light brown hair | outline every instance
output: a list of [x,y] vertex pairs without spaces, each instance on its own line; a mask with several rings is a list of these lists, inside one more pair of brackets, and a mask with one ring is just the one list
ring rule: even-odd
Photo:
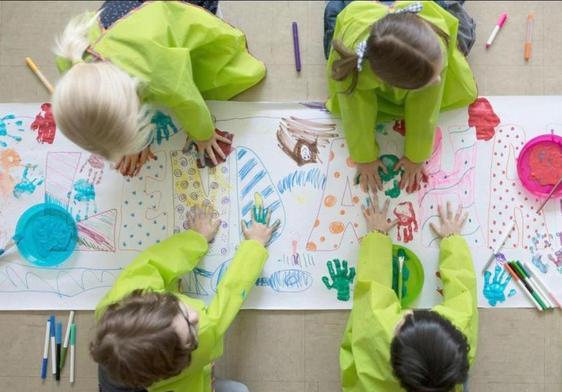
[[160,380],[172,377],[180,373],[190,364],[192,348],[186,348],[172,324],[173,320],[181,313],[179,301],[174,295],[167,293],[146,292],[141,290],[137,290],[119,302],[109,306],[97,324],[96,336],[90,345],[90,353],[94,360],[105,369],[113,381],[127,387],[147,387]]
[[[442,55],[438,37],[443,39],[448,47],[448,38],[447,34],[431,23],[412,13],[405,12],[396,14],[388,14],[373,24],[367,43],[365,56],[375,74],[383,81],[393,86],[404,89],[415,89],[423,87],[433,79],[438,71]],[[334,61],[332,67],[332,78],[340,82],[352,74],[351,84],[346,92],[350,93],[357,86],[358,72],[357,66],[358,56],[354,51],[345,47],[342,42],[334,40],[332,46],[341,58]]]

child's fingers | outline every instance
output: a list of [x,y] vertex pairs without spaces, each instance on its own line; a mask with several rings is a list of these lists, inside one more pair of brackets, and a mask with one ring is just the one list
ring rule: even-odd
[[442,237],[442,235],[440,231],[432,221],[430,224],[431,229],[440,237]]
[[454,220],[456,221],[460,221],[459,220],[461,216],[462,210],[463,209],[462,204],[459,204],[458,209],[457,207],[457,212],[456,212]]
[[280,227],[281,223],[281,222],[278,218],[272,225],[271,227],[272,231],[273,232],[274,232]]
[[452,220],[453,216],[451,202],[449,201],[447,201],[447,218],[448,220]]
[[222,136],[223,135],[216,134],[216,139],[219,141],[223,142],[227,144],[232,144],[232,141],[226,137]]
[[372,211],[375,213],[379,212],[379,202],[377,193],[372,193],[371,199],[372,203]]
[[272,213],[271,210],[267,209],[266,208],[267,212],[265,222],[266,222],[265,224],[269,226],[270,221]]
[[383,189],[383,185],[380,177],[377,170],[377,172],[373,175],[370,177],[372,177],[374,186],[380,191],[384,190]]
[[438,212],[440,217],[441,223],[444,223],[446,221],[446,217],[444,212],[442,204],[439,204],[438,207]]
[[462,220],[460,222],[460,227],[461,229],[464,225],[468,217],[468,212],[465,212],[463,216],[462,215]]
[[121,158],[115,166],[114,168],[115,170],[119,170],[120,168],[124,163],[125,158]]
[[366,175],[362,174],[359,176],[360,186],[363,192],[368,192],[368,186],[367,179]]
[[207,154],[208,154],[211,161],[214,165],[218,165],[218,162],[215,155],[212,147],[208,147],[206,150]]
[[248,228],[247,223],[243,220],[241,220],[241,228],[244,235],[247,236],[248,232]]
[[362,205],[361,208],[363,214],[365,218],[369,217],[370,215],[369,209],[365,208],[366,207]]
[[377,173],[379,168],[383,171],[384,174],[388,174],[388,168],[381,162],[379,162],[377,169]]
[[396,219],[390,223],[389,229],[391,229],[395,227],[399,222],[399,219]]
[[390,199],[386,199],[384,205],[382,213],[386,216],[387,215],[390,203]]
[[224,153],[216,141],[214,142],[213,143],[213,148],[219,156],[221,159],[225,160],[226,158],[225,154]]

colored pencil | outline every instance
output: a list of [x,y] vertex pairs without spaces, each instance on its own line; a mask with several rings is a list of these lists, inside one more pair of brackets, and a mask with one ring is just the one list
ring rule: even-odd
[[75,356],[76,334],[76,324],[73,323],[70,328],[70,384],[74,383],[75,379]]
[[74,321],[74,317],[75,313],[74,311],[70,311],[70,313],[68,321],[63,345],[61,354],[61,358],[60,365],[61,369],[64,367],[66,354],[69,345],[70,333],[70,328]]
[[56,376],[56,370],[57,366],[56,361],[56,349],[55,332],[56,326],[55,324],[56,320],[54,315],[51,315],[49,319],[50,323],[50,338],[51,352],[51,356],[52,374]]
[[543,309],[540,305],[525,287],[517,275],[511,268],[506,261],[503,265],[505,269],[512,277],[512,279],[516,281],[522,291],[525,292],[528,297],[535,306],[537,309],[542,311]]
[[526,290],[526,291],[530,297],[530,298],[534,298],[534,299],[539,305],[541,309],[541,310],[545,310],[548,308],[546,306],[526,281],[522,275],[520,274],[513,262],[507,262],[506,264],[514,273],[518,280]]
[[26,57],[26,63],[29,67],[35,74],[47,89],[51,95],[52,93],[53,95],[54,89],[52,85],[39,69],[35,63],[34,63],[30,57]]
[[297,72],[301,72],[301,65],[300,50],[299,43],[298,30],[298,26],[296,22],[292,22],[292,26],[293,40],[294,50],[295,64]]
[[527,262],[523,262],[523,264],[527,272],[535,279],[540,283],[544,289],[555,303],[557,304],[560,309],[562,309],[562,304],[558,299],[552,292],[539,275],[535,274],[535,273]]
[[60,379],[60,359],[61,353],[62,331],[62,323],[57,321],[56,325],[56,329],[55,333],[56,337],[56,356],[55,360],[56,364],[56,371],[55,378],[58,382]]
[[49,341],[50,339],[50,321],[48,320],[46,324],[45,339],[44,344],[44,348],[42,360],[41,371],[41,379],[45,380],[47,376],[48,360]]
[[544,293],[536,283],[526,272],[518,260],[511,263],[518,273],[520,277],[526,281],[547,308],[553,308],[554,306],[547,296]]

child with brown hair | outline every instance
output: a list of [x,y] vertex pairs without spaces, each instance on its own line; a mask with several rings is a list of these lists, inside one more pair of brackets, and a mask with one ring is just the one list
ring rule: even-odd
[[406,128],[404,154],[394,168],[403,170],[400,186],[408,192],[417,190],[424,175],[423,162],[431,156],[435,129],[440,111],[466,106],[476,99],[476,85],[467,61],[457,46],[458,19],[433,2],[396,1],[391,7],[376,1],[355,1],[350,4],[337,16],[331,51],[328,61],[329,85],[330,97],[326,106],[331,112],[341,115],[345,135],[352,160],[357,164],[358,179],[363,190],[383,188],[379,170],[386,172],[386,168],[379,158],[379,149],[375,139],[375,126],[377,122],[404,119]]
[[227,270],[218,285],[215,296],[207,307],[202,301],[184,295],[178,291],[178,279],[195,268],[208,249],[208,244],[215,237],[220,222],[210,210],[196,209],[188,217],[190,230],[176,234],[162,243],[154,245],[139,255],[119,276],[113,287],[96,307],[97,329],[90,350],[92,357],[99,365],[100,392],[181,392],[185,391],[194,392],[248,392],[243,384],[223,380],[212,382],[212,363],[222,355],[224,335],[256,282],[268,257],[266,246],[279,222],[269,227],[269,215],[260,224],[254,219],[250,226],[242,222],[242,230],[246,240],[241,242]]

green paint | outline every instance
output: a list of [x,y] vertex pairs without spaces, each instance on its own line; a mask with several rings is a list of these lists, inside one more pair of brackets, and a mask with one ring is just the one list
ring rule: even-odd
[[396,256],[393,256],[393,274],[392,287],[398,297],[400,273],[399,272],[399,257],[403,257],[402,280],[402,292],[400,298],[406,298],[408,295],[408,282],[410,275],[410,271],[406,263],[409,259],[406,253],[403,249],[399,249]]
[[340,301],[349,301],[350,297],[350,287],[352,284],[356,273],[354,267],[348,267],[348,262],[344,259],[341,263],[339,259],[333,259],[335,260],[330,260],[326,263],[330,278],[323,276],[322,281],[329,290],[335,288],[337,292],[337,299]]
[[386,174],[382,169],[379,169],[379,174],[381,179],[384,183],[392,181],[392,188],[385,190],[385,196],[386,195],[392,198],[396,198],[400,196],[399,178],[397,178],[403,174],[403,170],[395,170],[394,168],[400,159],[396,156],[391,154],[383,155],[379,158],[385,167],[387,170]]
[[385,129],[385,124],[383,123],[378,123],[375,128],[376,132],[380,134],[386,135],[388,134]]

